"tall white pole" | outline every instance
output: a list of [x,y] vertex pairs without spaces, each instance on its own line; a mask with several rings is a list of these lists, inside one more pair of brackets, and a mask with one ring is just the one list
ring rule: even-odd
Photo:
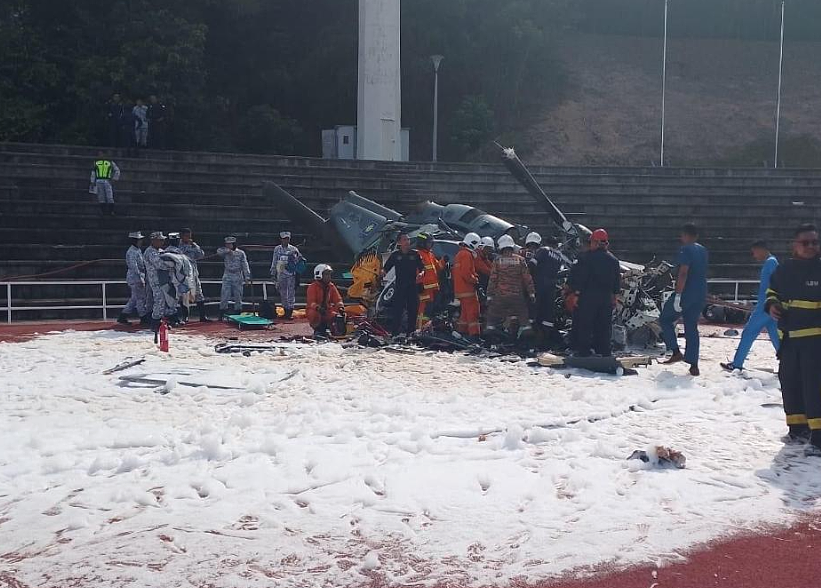
[[432,161],[436,162],[438,158],[438,72],[440,64],[444,57],[440,55],[432,55],[431,59],[434,69],[434,87],[433,110],[432,148]]
[[664,155],[665,139],[665,127],[666,105],[666,70],[667,54],[668,32],[668,4],[669,0],[665,0],[664,11],[664,31],[663,54],[663,69],[662,73],[663,77],[662,88],[662,103],[661,126],[660,166],[663,167],[665,163]]
[[778,82],[777,108],[776,117],[776,122],[774,168],[778,168],[778,159],[779,141],[780,127],[781,105],[782,90],[783,68],[784,40],[785,18],[785,2],[782,0],[781,7],[781,22],[780,45],[779,73]]

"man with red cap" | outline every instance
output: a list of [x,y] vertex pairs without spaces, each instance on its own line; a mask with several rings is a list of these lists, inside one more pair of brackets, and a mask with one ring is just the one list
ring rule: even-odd
[[620,265],[616,257],[609,252],[609,238],[605,229],[597,229],[592,233],[589,251],[580,256],[570,275],[569,284],[572,292],[576,294],[578,301],[578,306],[573,319],[573,339],[577,356],[590,356],[592,347],[596,354],[603,356],[611,356],[612,316],[615,299],[621,288]]

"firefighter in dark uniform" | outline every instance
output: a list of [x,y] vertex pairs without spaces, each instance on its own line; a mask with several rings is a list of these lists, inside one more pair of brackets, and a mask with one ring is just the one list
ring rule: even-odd
[[608,251],[609,243],[607,232],[603,229],[598,229],[591,235],[590,250],[579,258],[570,277],[570,288],[578,298],[578,307],[574,314],[573,333],[572,338],[577,356],[591,356],[591,347],[600,356],[611,356],[612,316],[615,297],[620,292],[620,265],[616,257]]
[[539,247],[528,261],[534,280],[536,291],[536,307],[535,320],[536,326],[549,340],[555,337],[554,319],[557,291],[556,287],[558,274],[563,264],[563,257],[558,248],[559,243],[558,239],[552,236],[548,236],[543,240],[544,246]]
[[815,225],[807,224],[799,227],[794,234],[792,258],[778,267],[772,276],[767,294],[766,309],[772,317],[778,321],[778,327],[783,336],[778,355],[780,361],[779,372],[783,401],[789,433],[785,439],[788,443],[810,441],[806,449],[807,454],[821,457],[821,253],[818,230]]
[[394,291],[391,304],[392,310],[392,320],[391,331],[394,336],[398,335],[401,331],[403,315],[407,314],[406,332],[409,336],[415,329],[419,304],[419,295],[417,285],[417,275],[424,270],[424,264],[418,252],[411,248],[409,236],[405,234],[400,234],[397,240],[398,248],[390,255],[383,268],[382,277],[393,268],[395,272]]

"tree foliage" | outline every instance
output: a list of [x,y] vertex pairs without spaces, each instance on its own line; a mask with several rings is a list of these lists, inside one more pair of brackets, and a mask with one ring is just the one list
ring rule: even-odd
[[[181,149],[244,150],[319,155],[321,128],[355,123],[357,79],[357,0],[124,0],[68,2],[64,0],[7,0],[0,5],[0,140],[52,141],[94,144],[105,140],[105,103],[115,91],[132,99],[158,93],[173,108],[172,145]],[[659,35],[662,0],[402,0],[403,125],[411,128],[411,157],[424,159],[430,154],[433,82],[430,54],[445,55],[440,72],[440,117],[444,131],[439,139],[442,159],[472,158],[494,131],[524,129],[533,113],[562,98],[565,75],[553,56],[554,31],[572,29],[611,34]],[[673,35],[742,38],[772,38],[778,31],[779,0],[671,0]],[[821,1],[790,0],[791,39],[821,38]]]

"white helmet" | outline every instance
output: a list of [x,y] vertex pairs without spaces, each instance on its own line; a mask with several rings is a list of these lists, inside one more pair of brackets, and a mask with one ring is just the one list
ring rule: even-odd
[[315,267],[313,272],[315,280],[321,280],[325,271],[332,271],[332,267],[327,264],[320,264]]
[[492,237],[486,236],[487,237],[482,237],[481,241],[481,245],[486,248],[488,248],[492,250],[495,250],[495,245],[494,241]]
[[478,234],[471,232],[465,235],[462,242],[464,244],[471,250],[476,250],[481,243],[481,239]]
[[500,251],[507,248],[515,248],[515,243],[513,238],[509,235],[503,235],[497,240],[498,248]]
[[532,243],[534,244],[541,245],[542,239],[541,235],[536,232],[532,232],[527,235],[525,242],[525,246]]

